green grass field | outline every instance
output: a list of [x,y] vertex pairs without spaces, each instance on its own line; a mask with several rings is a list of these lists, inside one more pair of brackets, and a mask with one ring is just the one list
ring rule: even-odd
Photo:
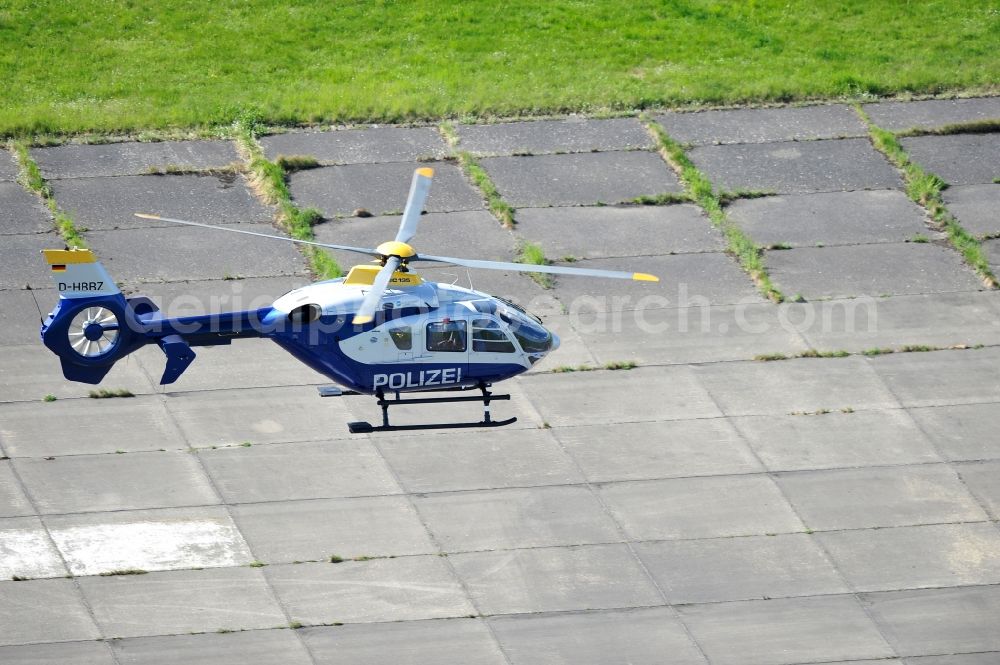
[[253,109],[270,123],[400,121],[449,117],[607,111],[691,104],[715,104],[997,89],[1000,73],[1000,9],[995,1],[748,0],[744,2],[693,0],[612,2],[575,0],[442,3],[427,0],[362,2],[236,0],[156,2],[149,0],[12,0],[0,6],[0,72],[4,86],[0,116],[0,135],[121,131],[204,126],[227,122],[241,109]]

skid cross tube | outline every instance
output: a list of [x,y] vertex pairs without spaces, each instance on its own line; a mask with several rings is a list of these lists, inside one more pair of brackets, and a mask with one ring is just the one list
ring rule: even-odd
[[[514,423],[518,418],[514,417],[503,420],[492,420],[489,403],[495,400],[510,400],[510,394],[494,394],[488,390],[489,385],[481,383],[477,386],[482,394],[478,396],[434,397],[418,398],[402,398],[399,391],[395,391],[395,397],[391,399],[387,398],[384,391],[380,389],[376,391],[377,402],[382,411],[382,426],[373,426],[367,422],[354,422],[348,423],[349,432],[362,433],[382,431],[391,431],[485,427],[498,427]],[[483,402],[483,420],[475,422],[445,423],[407,425],[392,425],[389,421],[389,407],[408,404],[458,403],[461,402]]]

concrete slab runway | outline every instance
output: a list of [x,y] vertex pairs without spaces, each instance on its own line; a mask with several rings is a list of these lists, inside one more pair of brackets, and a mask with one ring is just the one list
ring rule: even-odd
[[[36,249],[59,245],[44,207],[15,187],[13,165],[0,164],[0,196],[26,215],[0,219],[0,513],[0,661],[6,665],[243,665],[357,663],[496,665],[578,664],[803,665],[809,664],[994,665],[1000,656],[1000,291],[988,290],[903,193],[899,173],[866,141],[860,121],[846,105],[665,114],[656,118],[691,151],[717,187],[760,186],[782,194],[732,202],[726,211],[758,244],[793,244],[765,255],[776,284],[809,300],[778,305],[762,298],[704,214],[693,205],[576,207],[679,188],[635,118],[459,125],[460,148],[478,153],[509,201],[550,207],[525,208],[513,233],[502,229],[455,166],[441,162],[439,199],[431,199],[424,251],[509,260],[521,239],[540,243],[553,261],[660,273],[659,290],[565,277],[546,291],[525,276],[476,274],[476,284],[534,302],[565,343],[552,357],[504,386],[513,396],[493,410],[519,419],[506,429],[350,434],[345,422],[379,416],[367,396],[320,399],[315,387],[329,382],[264,339],[205,349],[176,385],[158,386],[163,354],[148,347],[114,368],[101,387],[129,390],[135,397],[92,400],[89,387],[63,380],[57,360],[37,340],[37,316],[57,300]],[[172,315],[262,304],[305,281],[303,258],[290,247],[248,244],[223,234],[115,223],[110,218],[150,193],[166,214],[177,195],[179,214],[204,200],[209,219],[267,230],[271,209],[247,197],[241,182],[220,193],[215,177],[142,175],[171,164],[223,168],[237,155],[225,141],[36,148],[59,202],[87,219],[87,238],[131,292],[151,293]],[[328,166],[295,174],[290,183],[295,200],[345,215],[360,206],[379,213],[402,207],[412,168],[448,150],[436,129],[424,127],[291,132],[263,139],[268,154],[312,154]],[[993,235],[995,134],[907,138],[917,160],[955,181],[945,200],[976,235]],[[932,127],[998,117],[996,99],[868,105],[873,120],[889,128]],[[325,221],[316,232],[328,242],[369,245],[392,236],[398,221],[389,217]],[[399,411],[410,422],[477,416],[474,407]],[[114,184],[101,198],[87,194],[103,182]],[[615,371],[602,366],[623,360],[639,366]]]
[[434,127],[401,128],[383,127],[379,128],[362,128],[315,132],[291,132],[263,137],[260,142],[268,159],[275,160],[282,156],[310,156],[325,165],[341,164],[395,162],[411,162],[420,158],[442,158],[447,152],[446,142]]
[[[52,222],[50,213],[45,208],[41,199],[14,182],[0,182],[0,235],[15,234],[42,233],[52,230]],[[4,155],[0,155],[1,161]]]
[[1000,132],[986,134],[959,134],[940,136],[919,136],[902,139],[902,145],[918,163],[924,164],[926,169],[938,175],[950,185],[968,185],[994,183],[1000,174]]
[[757,144],[746,143],[696,147],[691,152],[692,162],[721,188],[730,191],[743,189],[783,194],[893,188],[902,189],[902,183],[898,173],[863,137],[794,142],[780,142]]
[[0,181],[7,181],[14,182],[18,173],[18,167],[15,161],[14,155],[6,149],[0,151]]
[[482,125],[460,124],[455,127],[463,148],[478,155],[523,155],[534,154],[649,149],[653,147],[652,139],[639,122],[634,118],[588,119],[574,117],[563,120],[549,120]]
[[642,196],[652,196],[681,190],[675,175],[654,152],[647,151],[625,151],[570,154],[551,154],[531,156],[492,157],[482,159],[480,163],[494,181],[502,196],[515,207],[534,207],[609,204],[627,202]]
[[740,110],[714,110],[689,113],[672,112],[656,117],[659,124],[674,138],[683,143],[692,145],[738,143],[759,143],[857,137],[866,135],[865,127],[858,116],[847,105],[815,105],[811,106]]

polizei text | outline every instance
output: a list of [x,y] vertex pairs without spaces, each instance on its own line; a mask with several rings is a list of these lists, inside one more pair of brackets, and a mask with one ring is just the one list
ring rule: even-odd
[[374,388],[384,387],[395,390],[407,388],[452,384],[461,382],[462,369],[457,368],[431,369],[419,371],[412,371],[396,373],[382,373],[374,375]]

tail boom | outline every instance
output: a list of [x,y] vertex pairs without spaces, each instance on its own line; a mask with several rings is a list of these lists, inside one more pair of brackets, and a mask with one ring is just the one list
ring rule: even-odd
[[43,322],[40,333],[43,343],[60,358],[64,376],[69,380],[92,384],[99,384],[117,361],[147,344],[156,343],[166,356],[166,365],[160,384],[174,383],[197,356],[190,346],[229,344],[234,338],[259,337],[267,334],[262,321],[271,309],[170,318],[163,317],[154,303],[146,297],[126,298],[90,249],[42,250],[60,296],[57,306]]

